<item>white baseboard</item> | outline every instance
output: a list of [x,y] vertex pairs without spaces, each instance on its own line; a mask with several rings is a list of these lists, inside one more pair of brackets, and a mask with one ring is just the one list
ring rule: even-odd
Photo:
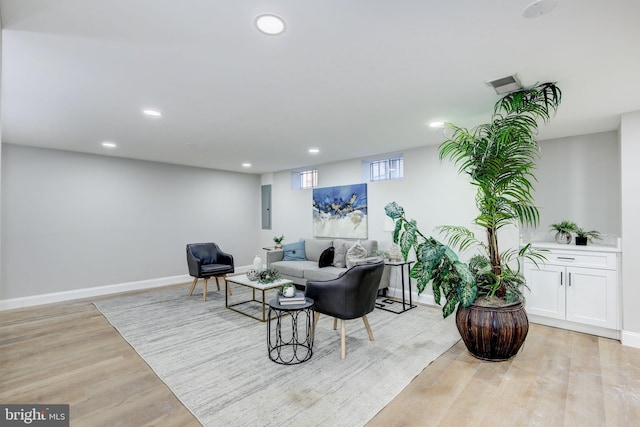
[[[411,299],[413,303],[418,302],[422,304],[430,305],[434,306],[438,306],[434,301],[433,295],[425,293],[418,295],[414,289],[411,293]],[[387,291],[387,295],[394,298],[402,299],[402,289],[395,288],[390,286]],[[408,302],[409,300],[409,294],[408,289],[405,293],[405,301]]]
[[530,322],[547,326],[559,328],[603,337],[617,340],[621,339],[619,330],[600,327],[577,323],[564,320],[556,319],[538,315],[527,313]]
[[180,275],[133,282],[110,285],[59,292],[8,299],[0,300],[0,311],[65,301],[91,297],[107,295],[129,291],[140,290],[190,282],[194,279],[188,275]]
[[[618,331],[594,327],[572,323],[571,327],[567,327],[567,322],[561,321],[556,322],[552,319],[544,318],[529,314],[530,322],[537,323],[549,326],[563,328],[605,337],[620,340],[622,345],[636,348],[640,348],[640,333],[625,331]],[[419,296],[415,290],[412,293],[412,302],[418,302],[424,304],[438,307],[434,300],[433,295],[426,293],[426,292]],[[387,291],[387,295],[391,297],[401,299],[402,297],[402,289],[395,288],[390,286]],[[405,299],[408,303],[409,297],[408,292],[405,292]]]
[[623,330],[621,334],[621,342],[623,345],[636,348],[640,348],[640,333],[632,332]]

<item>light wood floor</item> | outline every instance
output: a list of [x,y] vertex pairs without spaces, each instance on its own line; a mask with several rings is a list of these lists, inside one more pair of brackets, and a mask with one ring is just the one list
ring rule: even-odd
[[[391,402],[368,423],[366,427],[391,426],[630,426],[640,423],[640,350],[621,346],[617,341],[532,324],[524,347],[513,361],[497,363],[483,362],[472,357],[460,342],[427,367]],[[70,403],[71,426],[200,426],[198,422],[91,303],[96,299],[68,302],[0,312],[0,403]]]

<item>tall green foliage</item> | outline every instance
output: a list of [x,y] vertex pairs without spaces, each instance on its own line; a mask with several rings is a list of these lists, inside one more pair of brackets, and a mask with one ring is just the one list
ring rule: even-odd
[[[454,253],[445,245],[419,233],[415,221],[405,219],[403,209],[393,202],[385,208],[388,216],[397,221],[393,240],[399,243],[406,258],[411,248],[415,249],[417,260],[411,275],[417,279],[419,288],[426,286],[425,279],[433,279],[434,294],[437,303],[444,289],[442,283],[445,279],[452,279],[454,288],[463,286],[463,291],[444,292],[446,302],[443,311],[445,317],[452,312],[458,302],[468,303],[468,299],[462,300],[461,295],[466,293],[475,299],[476,295],[486,294],[511,300],[519,297],[518,289],[524,282],[519,269],[512,269],[509,262],[523,256],[535,261],[542,258],[541,254],[533,251],[529,245],[519,251],[512,249],[500,252],[498,233],[505,226],[519,224],[535,228],[539,222],[539,212],[534,203],[533,184],[536,180],[533,172],[541,151],[536,140],[539,122],[548,122],[561,103],[561,90],[553,83],[546,83],[507,94],[495,104],[490,122],[468,129],[450,123],[446,124],[451,136],[440,145],[440,158],[449,160],[458,167],[459,172],[469,176],[471,184],[476,187],[476,206],[479,212],[473,222],[486,231],[486,242],[478,241],[472,232],[464,227],[452,226],[440,227],[449,244],[463,250],[476,245],[483,251],[486,265],[476,259],[472,269],[453,258]],[[462,279],[460,263],[472,273],[477,292],[468,292],[472,287],[467,279]],[[423,255],[424,247],[429,247],[429,255]]]
[[410,277],[416,279],[418,291],[421,294],[431,281],[435,303],[440,304],[441,297],[446,298],[443,307],[443,316],[447,317],[453,312],[459,302],[467,308],[476,298],[478,290],[475,279],[468,266],[460,261],[453,250],[432,237],[426,236],[419,231],[415,220],[410,220],[405,217],[404,209],[395,202],[391,202],[385,208],[386,214],[395,221],[394,242],[398,243],[406,261],[411,250],[415,250],[416,262],[410,271]]

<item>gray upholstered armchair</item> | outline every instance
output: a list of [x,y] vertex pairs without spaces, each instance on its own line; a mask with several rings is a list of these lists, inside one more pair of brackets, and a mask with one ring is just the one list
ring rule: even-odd
[[216,243],[195,243],[186,245],[186,251],[189,274],[194,277],[193,283],[188,296],[191,296],[199,279],[204,278],[203,297],[203,301],[206,301],[207,287],[208,278],[215,277],[218,290],[220,290],[220,285],[217,278],[234,272],[234,263],[233,256],[222,251]]
[[346,357],[345,339],[346,331],[345,321],[351,319],[362,318],[368,333],[370,340],[374,340],[366,315],[374,310],[378,287],[384,268],[384,261],[369,264],[357,265],[348,270],[336,279],[322,282],[314,281],[307,281],[305,295],[314,300],[314,332],[321,313],[334,317],[334,331],[337,326],[337,319],[341,319],[341,360]]

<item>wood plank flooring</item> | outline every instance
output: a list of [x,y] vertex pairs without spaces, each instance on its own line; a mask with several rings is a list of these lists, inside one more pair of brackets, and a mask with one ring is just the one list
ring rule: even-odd
[[367,427],[412,426],[620,426],[638,425],[640,421],[640,350],[622,346],[618,341],[532,324],[522,352],[510,362],[488,363],[472,358],[461,341],[430,365],[367,425]]
[[[470,356],[461,341],[427,367],[394,399],[368,423],[366,427],[447,426],[635,426],[640,420],[640,350],[622,346],[618,341],[532,324],[527,340],[519,355],[511,361],[496,363],[484,362]],[[71,426],[197,426],[201,425],[91,303],[98,298],[0,312],[0,403],[70,403]],[[190,285],[184,284],[186,294]]]

